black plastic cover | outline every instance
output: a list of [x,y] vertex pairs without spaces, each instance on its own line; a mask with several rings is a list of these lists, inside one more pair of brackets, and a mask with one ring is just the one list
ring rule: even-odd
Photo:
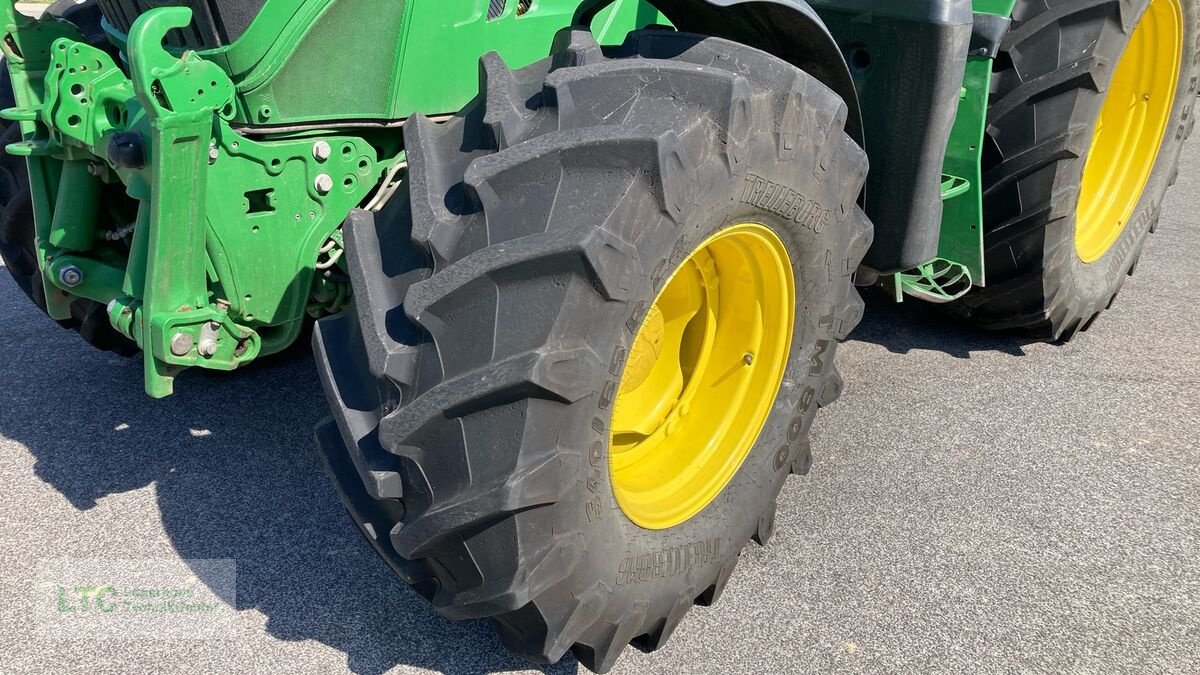
[[941,174],[950,132],[955,121],[974,21],[971,0],[810,0],[844,52],[860,98],[871,170],[866,187],[866,210],[876,227],[875,241],[863,264],[884,273],[902,271],[931,260],[937,256],[942,214]]

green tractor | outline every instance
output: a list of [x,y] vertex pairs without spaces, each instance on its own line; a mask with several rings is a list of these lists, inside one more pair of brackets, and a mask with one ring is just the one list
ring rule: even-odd
[[17,285],[52,318],[97,347],[143,359],[147,394],[164,398],[187,367],[234,371],[310,338],[333,416],[316,431],[321,453],[354,521],[394,571],[449,618],[492,617],[506,647],[531,661],[555,662],[571,650],[588,669],[607,671],[630,642],[650,651],[667,640],[693,604],[715,603],[748,540],[766,544],[783,481],[810,468],[809,427],[842,390],[833,352],[864,315],[857,284],[932,303],[976,326],[1069,341],[1110,305],[1140,257],[1194,122],[1200,31],[1198,0],[90,0],[55,3],[38,21],[0,0],[9,82],[4,84],[0,251]]

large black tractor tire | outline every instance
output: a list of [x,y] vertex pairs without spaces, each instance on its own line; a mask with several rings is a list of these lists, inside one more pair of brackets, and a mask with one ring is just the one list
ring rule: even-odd
[[[855,204],[868,169],[865,154],[844,132],[847,108],[835,94],[807,74],[765,53],[727,41],[658,30],[634,33],[621,48],[601,50],[586,31],[560,33],[552,58],[513,72],[493,53],[482,58],[483,94],[457,117],[440,125],[418,115],[404,126],[410,170],[407,195],[379,216],[354,212],[345,230],[356,306],[318,323],[313,343],[334,418],[317,431],[324,458],[352,516],[389,565],[448,618],[493,617],[505,646],[534,662],[557,662],[569,649],[591,670],[607,672],[630,641],[649,651],[664,643],[693,603],[710,604],[720,595],[748,539],[765,542],[771,533],[777,496],[788,474],[806,472],[810,462],[808,433],[817,409],[835,400],[842,386],[832,362],[836,344],[861,320],[862,303],[850,279],[872,238],[871,225]],[[658,290],[695,246],[739,223],[760,223],[785,244],[795,282],[794,332],[776,399],[766,398],[765,425],[730,481],[698,515],[667,529],[642,529],[617,505],[608,471],[612,405],[633,338]]]
[[[2,146],[21,141],[21,132],[17,122],[0,121],[0,257],[17,286],[42,310],[46,310],[46,291],[37,263],[36,234],[28,174],[25,159],[2,152]],[[137,345],[111,327],[104,305],[88,299],[77,299],[71,303],[71,318],[57,322],[65,328],[78,331],[85,341],[99,349],[130,357],[138,352]],[[45,12],[75,22],[91,42],[97,34],[102,35],[98,6],[93,2],[78,4],[70,0],[63,0],[50,6]],[[0,77],[0,109],[15,107],[15,102],[6,62]]]
[[1014,331],[1045,339],[1067,341],[1090,326],[1102,311],[1111,306],[1127,277],[1132,275],[1148,234],[1155,230],[1165,193],[1175,180],[1182,144],[1194,127],[1194,106],[1200,74],[1200,3],[1195,0],[1152,0],[1156,3],[1177,2],[1182,12],[1182,62],[1162,144],[1144,189],[1121,233],[1102,256],[1085,261],[1076,245],[1079,204],[1084,192],[1082,178],[1103,105],[1118,64],[1151,0],[1018,0],[997,64],[989,113],[984,164],[984,228],[987,287],[968,294],[951,308],[978,327]]

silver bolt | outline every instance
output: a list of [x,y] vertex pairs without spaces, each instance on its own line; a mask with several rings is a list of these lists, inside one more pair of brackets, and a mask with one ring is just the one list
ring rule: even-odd
[[312,150],[313,157],[320,162],[326,161],[332,155],[332,149],[329,143],[323,140],[314,143]]
[[333,179],[327,174],[319,174],[315,180],[315,187],[318,193],[322,195],[328,194],[333,188]]
[[197,346],[197,351],[201,356],[208,357],[215,355],[217,348],[217,343],[221,324],[215,321],[211,321],[201,325],[200,340]]
[[219,149],[214,145],[210,146],[208,155],[210,163],[215,163],[219,157]]
[[194,341],[191,335],[184,333],[177,333],[172,338],[170,344],[170,350],[173,355],[181,357],[187,355],[193,347]]
[[83,273],[79,268],[73,265],[69,265],[61,269],[58,276],[60,283],[67,287],[77,287],[83,280]]

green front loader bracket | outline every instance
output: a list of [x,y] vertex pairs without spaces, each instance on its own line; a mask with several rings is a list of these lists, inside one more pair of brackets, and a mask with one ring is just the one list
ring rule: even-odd
[[[152,149],[145,162],[150,198],[142,202],[133,245],[135,251],[146,251],[144,268],[126,278],[129,296],[142,299],[124,306],[136,316],[131,332],[144,351],[146,392],[160,398],[173,392],[173,379],[182,365],[171,361],[188,357],[170,353],[168,342],[181,340],[166,331],[196,331],[191,340],[199,346],[201,329],[219,326],[217,344],[225,346],[222,361],[229,361],[252,332],[207,309],[208,301],[205,262],[205,231],[197,225],[205,221],[208,152],[215,116],[232,105],[233,85],[220,68],[190,52],[178,59],[161,48],[169,30],[189,25],[192,11],[179,6],[144,14],[132,27],[128,52],[134,92],[145,113],[149,134],[147,147]],[[189,315],[189,320],[181,321],[176,315]],[[221,340],[222,333],[235,339]]]
[[[111,324],[143,349],[146,391],[155,398],[171,394],[175,375],[188,366],[229,371],[294,342],[309,311],[335,312],[348,300],[348,284],[332,265],[317,269],[337,254],[331,241],[345,215],[373,191],[385,170],[403,160],[398,134],[372,140],[361,134],[324,133],[277,140],[244,138],[231,128],[235,87],[222,68],[194,52],[173,53],[162,46],[167,33],[192,21],[190,9],[171,7],[147,12],[133,25],[128,37],[128,76],[105,50],[85,44],[73,25],[53,18],[38,22],[15,13],[11,0],[0,2],[9,38],[5,42],[18,106],[1,114],[21,122],[24,139],[6,150],[27,157],[33,186],[38,252],[50,315],[68,319],[72,300],[83,297],[107,305]],[[112,187],[122,187],[128,220],[112,209]]]
[[[52,55],[51,44],[59,38],[82,39],[76,27],[65,21],[54,20],[36,21],[16,11],[14,0],[0,0],[0,18],[4,23],[4,37],[2,46],[12,82],[16,108],[5,112],[4,118],[18,122],[24,138],[31,140],[38,128],[37,122],[41,101],[41,79],[49,68]],[[36,237],[39,242],[49,242],[56,194],[63,168],[62,164],[48,159],[41,142],[25,141],[8,150],[13,154],[27,157],[33,211],[37,225]],[[61,321],[70,317],[69,299],[60,293],[46,292],[45,297],[48,315]],[[45,247],[39,244],[38,256],[43,275],[43,285],[49,290],[53,287],[49,278]]]

